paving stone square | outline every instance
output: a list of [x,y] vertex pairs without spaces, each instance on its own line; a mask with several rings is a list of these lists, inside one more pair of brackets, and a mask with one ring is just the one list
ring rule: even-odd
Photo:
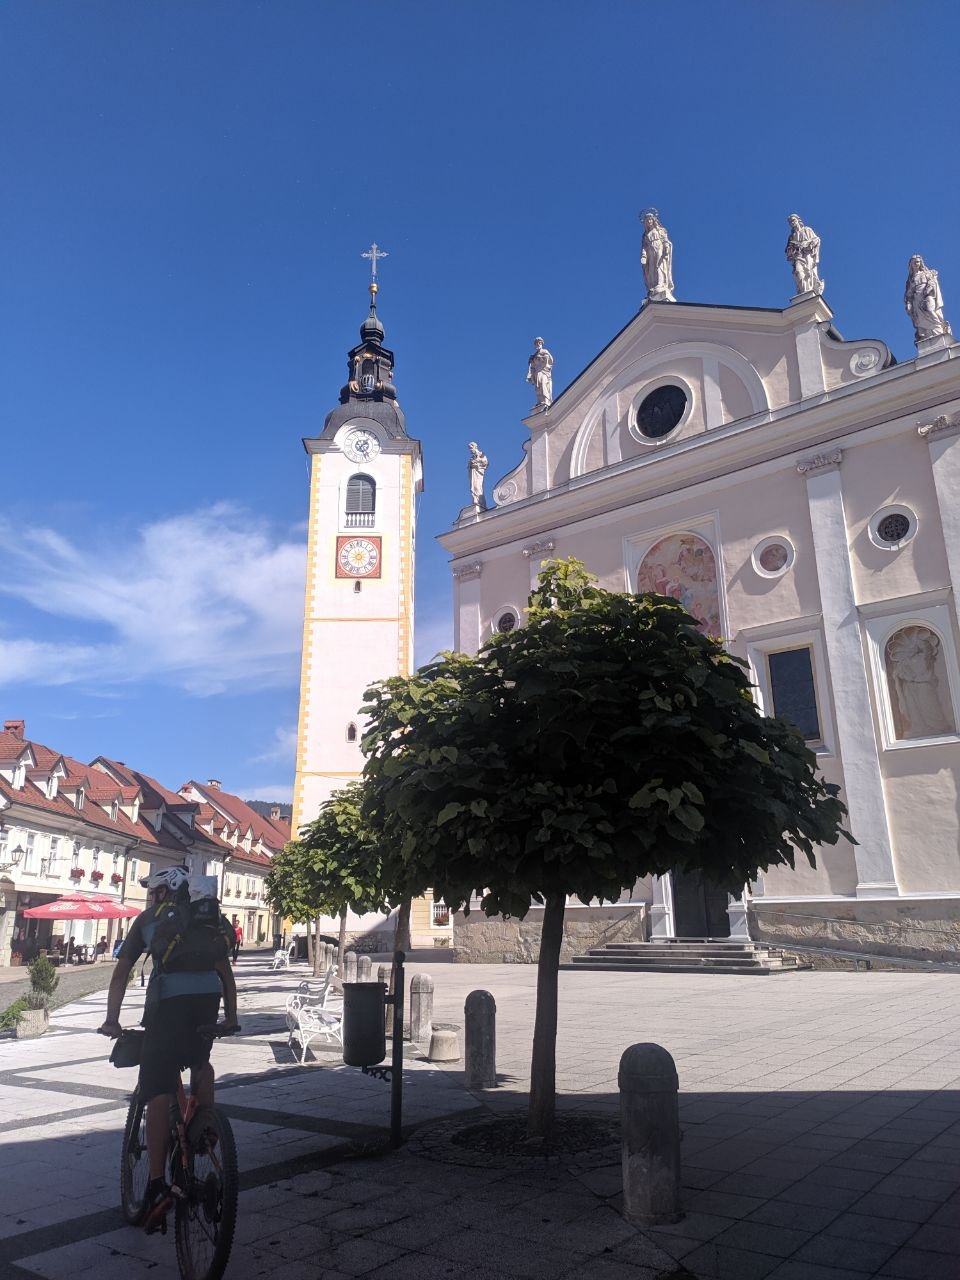
[[[867,1280],[940,1280],[960,1273],[960,974],[904,972],[797,972],[766,980],[720,975],[561,973],[557,1080],[563,1107],[616,1115],[619,1055],[632,1043],[654,1040],[675,1056],[680,1080],[682,1221],[641,1231],[624,1219],[621,1172],[615,1147],[597,1163],[522,1161],[512,1166],[450,1164],[413,1136],[453,1118],[465,1123],[524,1107],[537,975],[531,965],[471,966],[428,960],[409,965],[435,979],[435,1019],[463,1024],[463,1001],[471,989],[490,990],[497,1002],[498,1086],[487,1093],[466,1090],[462,1062],[436,1067],[412,1046],[404,1059],[405,1121],[412,1141],[396,1152],[386,1148],[390,1089],[321,1050],[301,1066],[287,1048],[283,1006],[306,969],[271,972],[266,955],[244,955],[237,969],[244,1036],[214,1046],[219,1101],[231,1116],[241,1161],[240,1215],[227,1276],[242,1280],[332,1280],[362,1276],[380,1280],[691,1280]],[[102,990],[55,1011],[51,1032],[37,1041],[0,1040],[0,1158],[5,1174],[0,1210],[0,1280],[172,1279],[177,1275],[172,1237],[147,1236],[123,1225],[117,1202],[119,1141],[134,1073],[108,1067],[108,1045],[94,1033],[106,1006]],[[135,1024],[143,991],[132,987],[123,1021]]]

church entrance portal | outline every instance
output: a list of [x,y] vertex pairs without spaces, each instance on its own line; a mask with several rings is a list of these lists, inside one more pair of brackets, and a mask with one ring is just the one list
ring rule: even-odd
[[730,932],[729,917],[727,912],[728,896],[726,889],[705,878],[698,872],[675,869],[672,874],[674,926],[674,935],[679,938],[727,938]]

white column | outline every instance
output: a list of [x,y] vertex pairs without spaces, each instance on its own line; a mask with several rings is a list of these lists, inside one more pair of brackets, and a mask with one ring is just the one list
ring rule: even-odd
[[798,469],[806,479],[824,629],[836,718],[837,751],[842,765],[849,829],[858,843],[854,849],[858,878],[857,897],[898,896],[879,759],[849,557],[840,468],[843,452],[838,448],[798,463]]
[[723,425],[723,405],[720,384],[720,368],[718,360],[714,357],[704,357],[702,362],[704,412],[705,425],[708,430]]
[[453,572],[457,605],[455,612],[455,647],[458,652],[474,655],[478,652],[481,641],[480,579],[482,571],[482,561],[456,567]]
[[806,327],[796,333],[796,344],[801,392],[801,398],[805,399],[822,394],[825,390],[825,383],[822,358],[819,322],[813,321]]
[[554,539],[547,537],[539,540],[523,548],[521,553],[528,562],[530,586],[531,593],[536,587],[538,577],[543,565],[544,560],[553,558],[556,544]]
[[672,877],[669,872],[662,876],[653,876],[652,881],[652,902],[650,911],[651,921],[651,939],[675,938],[675,931],[673,905]]
[[928,443],[942,529],[955,605],[960,591],[960,448],[957,444],[957,438],[960,433],[960,413],[949,416],[942,415],[929,424],[918,426],[918,435]]

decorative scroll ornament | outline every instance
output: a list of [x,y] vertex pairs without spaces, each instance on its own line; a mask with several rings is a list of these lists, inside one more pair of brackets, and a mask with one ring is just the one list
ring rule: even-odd
[[514,480],[508,480],[498,487],[494,492],[494,499],[498,505],[505,505],[515,500],[518,495],[518,486]]
[[554,551],[556,544],[554,539],[549,538],[536,541],[522,549],[522,553],[523,557],[528,559],[536,556],[540,556],[548,554]]
[[960,412],[952,415],[939,415],[930,424],[917,424],[918,435],[922,438],[929,438],[949,433],[960,432]]
[[843,450],[839,447],[833,450],[815,455],[809,458],[801,460],[797,465],[797,470],[802,476],[830,470],[839,466],[842,460]]
[[473,563],[452,569],[454,579],[461,582],[480,578],[483,570],[483,561],[477,561]]

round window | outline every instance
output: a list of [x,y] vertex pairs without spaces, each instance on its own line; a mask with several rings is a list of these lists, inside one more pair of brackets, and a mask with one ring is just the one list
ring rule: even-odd
[[897,513],[886,516],[878,522],[876,531],[880,540],[887,543],[899,543],[906,537],[910,530],[910,519],[905,515]]
[[517,626],[517,620],[515,616],[512,612],[505,612],[499,618],[497,622],[497,632],[510,632]]
[[687,394],[677,385],[665,385],[656,388],[645,397],[637,409],[636,420],[637,427],[641,434],[650,439],[659,439],[669,434],[678,424],[683,416],[687,406]]
[[758,574],[764,577],[773,578],[781,576],[793,565],[796,553],[792,543],[783,535],[763,539],[754,549],[752,556],[753,565]]
[[915,537],[918,525],[916,514],[908,507],[900,504],[892,504],[877,511],[868,523],[868,535],[872,543],[880,549],[889,552],[897,552]]

